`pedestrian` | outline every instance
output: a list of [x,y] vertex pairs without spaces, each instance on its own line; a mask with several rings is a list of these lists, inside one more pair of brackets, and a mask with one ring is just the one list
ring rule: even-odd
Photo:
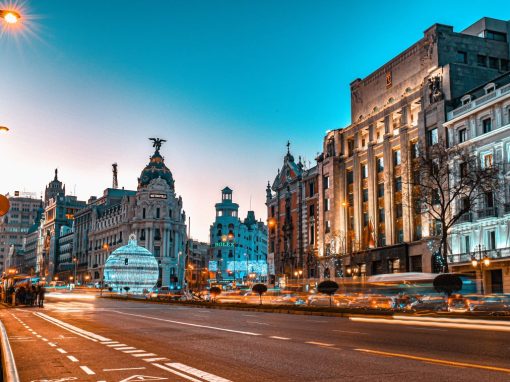
[[32,305],[30,306],[33,306],[37,304],[38,296],[38,292],[36,286],[32,285],[31,287],[32,299]]
[[45,293],[46,292],[44,286],[41,286],[39,290],[38,297],[38,305],[41,309],[42,308],[44,307],[44,303]]
[[26,295],[25,300],[25,302],[27,306],[32,306],[32,303],[33,297],[31,288],[28,285],[27,287]]

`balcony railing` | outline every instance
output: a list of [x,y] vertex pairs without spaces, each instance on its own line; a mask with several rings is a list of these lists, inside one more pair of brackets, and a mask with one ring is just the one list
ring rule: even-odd
[[460,216],[461,217],[457,220],[457,224],[458,223],[472,222],[473,219],[471,218],[473,217],[471,212],[467,212]]
[[497,217],[498,215],[498,211],[497,207],[488,207],[478,210],[477,213],[478,219],[483,219],[493,217]]
[[485,250],[458,254],[449,255],[448,258],[450,264],[462,263],[466,263],[470,262],[475,257],[479,259],[486,257],[492,260],[495,259],[510,258],[510,248],[506,248]]
[[467,104],[455,109],[448,113],[448,120],[450,120],[468,112],[469,111],[489,102],[494,99],[499,97],[509,92],[510,92],[510,83],[498,89],[481,97],[472,101]]

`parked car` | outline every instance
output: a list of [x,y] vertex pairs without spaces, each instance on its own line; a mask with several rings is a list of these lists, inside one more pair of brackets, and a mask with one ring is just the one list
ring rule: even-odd
[[443,311],[447,311],[448,307],[447,302],[444,297],[440,296],[424,296],[419,298],[415,301],[410,304],[410,310],[418,312],[421,311],[436,311],[434,312]]
[[448,300],[448,312],[458,313],[462,313],[467,312],[469,308],[468,301],[466,298],[460,295],[452,295]]
[[480,300],[478,304],[470,306],[470,312],[506,312],[510,311],[510,303],[508,299],[504,297],[494,296],[490,296]]

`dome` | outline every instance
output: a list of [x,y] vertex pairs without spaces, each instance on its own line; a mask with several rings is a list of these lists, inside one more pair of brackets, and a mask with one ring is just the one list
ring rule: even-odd
[[161,178],[166,181],[168,185],[172,188],[174,188],[174,182],[172,174],[170,170],[166,166],[164,162],[164,158],[160,155],[159,150],[156,150],[154,154],[151,156],[149,164],[144,168],[138,180],[138,188],[144,187],[148,185],[153,179]]
[[130,235],[128,244],[113,251],[106,261],[104,271],[104,281],[108,286],[112,287],[115,292],[122,293],[126,293],[125,287],[129,287],[129,293],[141,294],[149,290],[155,286],[157,282],[159,274],[158,263],[152,253],[145,248],[137,245],[136,235]]

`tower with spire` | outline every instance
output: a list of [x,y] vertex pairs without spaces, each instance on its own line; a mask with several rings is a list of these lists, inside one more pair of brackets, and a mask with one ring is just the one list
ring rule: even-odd
[[45,187],[44,202],[45,206],[47,206],[51,199],[55,199],[59,194],[64,195],[65,195],[65,186],[62,182],[58,180],[58,170],[56,167],[54,174],[54,179]]

